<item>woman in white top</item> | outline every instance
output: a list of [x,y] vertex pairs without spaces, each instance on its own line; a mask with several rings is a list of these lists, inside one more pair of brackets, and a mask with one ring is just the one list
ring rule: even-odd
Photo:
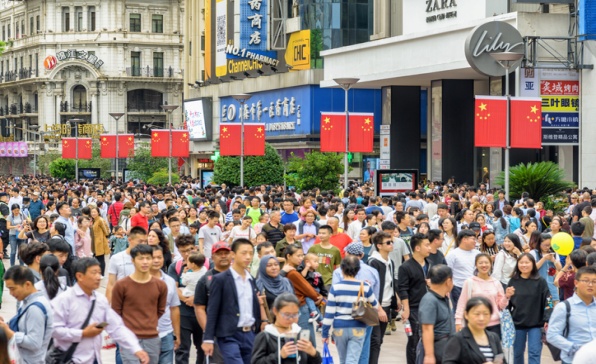
[[68,287],[67,282],[67,278],[63,276],[59,278],[58,274],[60,269],[59,259],[53,254],[45,254],[40,261],[40,270],[42,273],[42,280],[35,283],[35,287],[40,293],[41,291],[50,302],[53,299],[59,294],[67,290]]
[[255,230],[251,226],[252,222],[252,218],[249,216],[244,216],[242,220],[242,224],[234,227],[231,231],[230,235],[228,240],[230,244],[236,240],[242,238],[250,240],[254,245],[256,242],[256,234]]
[[439,225],[440,229],[444,232],[444,238],[442,246],[440,249],[442,253],[446,256],[450,252],[457,248],[457,241],[456,243],[458,233],[457,228],[457,224],[454,218],[450,217],[439,219]]
[[502,250],[496,255],[492,277],[498,280],[506,287],[515,268],[517,263],[518,256],[522,254],[522,247],[518,235],[514,234],[507,234],[503,242]]

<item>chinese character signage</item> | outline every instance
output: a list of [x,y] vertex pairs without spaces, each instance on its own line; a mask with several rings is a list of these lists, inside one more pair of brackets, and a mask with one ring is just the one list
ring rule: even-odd
[[[71,125],[67,124],[55,124],[53,125],[46,125],[46,136],[50,139],[60,139],[63,137],[69,137],[74,136],[74,130]],[[104,128],[102,124],[78,124],[78,137],[86,137],[99,138],[100,134],[104,133]]]
[[522,69],[521,96],[528,97],[542,97],[542,145],[579,145],[579,109],[580,105],[579,90],[579,76],[577,71],[568,70],[534,69]]
[[[83,50],[70,49],[65,51],[61,51],[57,53],[55,59],[58,61],[67,61],[77,59],[83,61],[85,61],[90,64],[94,67],[98,69],[105,63],[97,57],[94,53],[90,53]],[[44,67],[48,70],[55,67],[55,63],[50,62],[46,65],[44,60]],[[51,66],[51,68],[47,67]]]
[[228,44],[225,50],[228,59],[246,59],[273,66],[278,66],[279,62],[277,59],[277,52],[272,51],[268,51],[268,24],[267,20],[268,14],[268,0],[240,0],[240,45]]

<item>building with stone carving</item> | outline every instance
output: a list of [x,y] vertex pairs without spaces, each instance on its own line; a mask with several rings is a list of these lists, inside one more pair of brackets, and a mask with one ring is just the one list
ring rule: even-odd
[[[136,133],[137,139],[149,141],[150,129],[167,127],[166,115],[159,105],[181,105],[182,99],[183,68],[182,61],[183,41],[182,26],[184,7],[184,0],[96,0],[63,2],[51,0],[15,1],[1,0],[0,5],[0,39],[7,44],[0,58],[0,118],[3,128],[2,141],[29,141],[30,158],[0,158],[0,171],[17,174],[30,172],[31,153],[40,153],[58,144],[60,138],[74,134],[69,119],[82,119],[78,135],[97,137],[102,132],[116,133],[117,124],[108,113],[117,112],[126,113],[118,122],[119,133]],[[180,127],[182,111],[180,107],[172,113],[173,128]],[[45,147],[39,150],[39,136],[30,131],[44,132]]]

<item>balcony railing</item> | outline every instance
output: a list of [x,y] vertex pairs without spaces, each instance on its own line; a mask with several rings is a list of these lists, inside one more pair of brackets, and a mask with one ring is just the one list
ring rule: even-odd
[[126,72],[127,76],[134,77],[170,77],[168,78],[174,77],[174,70],[172,67],[164,68],[154,68],[148,66],[144,67],[127,67]]
[[36,68],[22,68],[17,71],[8,71],[0,74],[0,83],[9,82],[37,77],[39,76],[39,70]]
[[127,107],[127,111],[130,112],[163,112],[163,111],[160,107],[161,102],[157,102],[142,100],[134,102],[128,102]]
[[92,101],[85,103],[82,102],[70,104],[68,101],[65,101],[60,103],[60,112],[82,113],[88,113],[92,112]]

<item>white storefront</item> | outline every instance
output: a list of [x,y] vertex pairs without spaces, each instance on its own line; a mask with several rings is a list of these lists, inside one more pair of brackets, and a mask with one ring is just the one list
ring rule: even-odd
[[[166,116],[160,104],[181,105],[183,76],[182,61],[182,23],[184,6],[182,2],[150,0],[138,1],[113,0],[77,1],[67,3],[39,0],[21,2],[3,1],[0,10],[0,37],[8,44],[0,59],[0,117],[8,121],[11,137],[14,141],[35,140],[30,130],[49,131],[55,140],[70,134],[68,119],[84,119],[84,124],[79,129],[82,134],[96,137],[100,132],[116,133],[116,122],[108,114],[115,112],[125,113],[118,123],[119,133],[137,133],[137,140],[144,138],[148,141],[150,129],[166,127]],[[182,121],[182,108],[173,112],[172,120],[174,128],[179,127]],[[21,161],[0,158],[0,169],[6,170]],[[14,173],[23,173],[26,167],[18,166]],[[36,146],[30,145],[30,150],[36,151]]]

